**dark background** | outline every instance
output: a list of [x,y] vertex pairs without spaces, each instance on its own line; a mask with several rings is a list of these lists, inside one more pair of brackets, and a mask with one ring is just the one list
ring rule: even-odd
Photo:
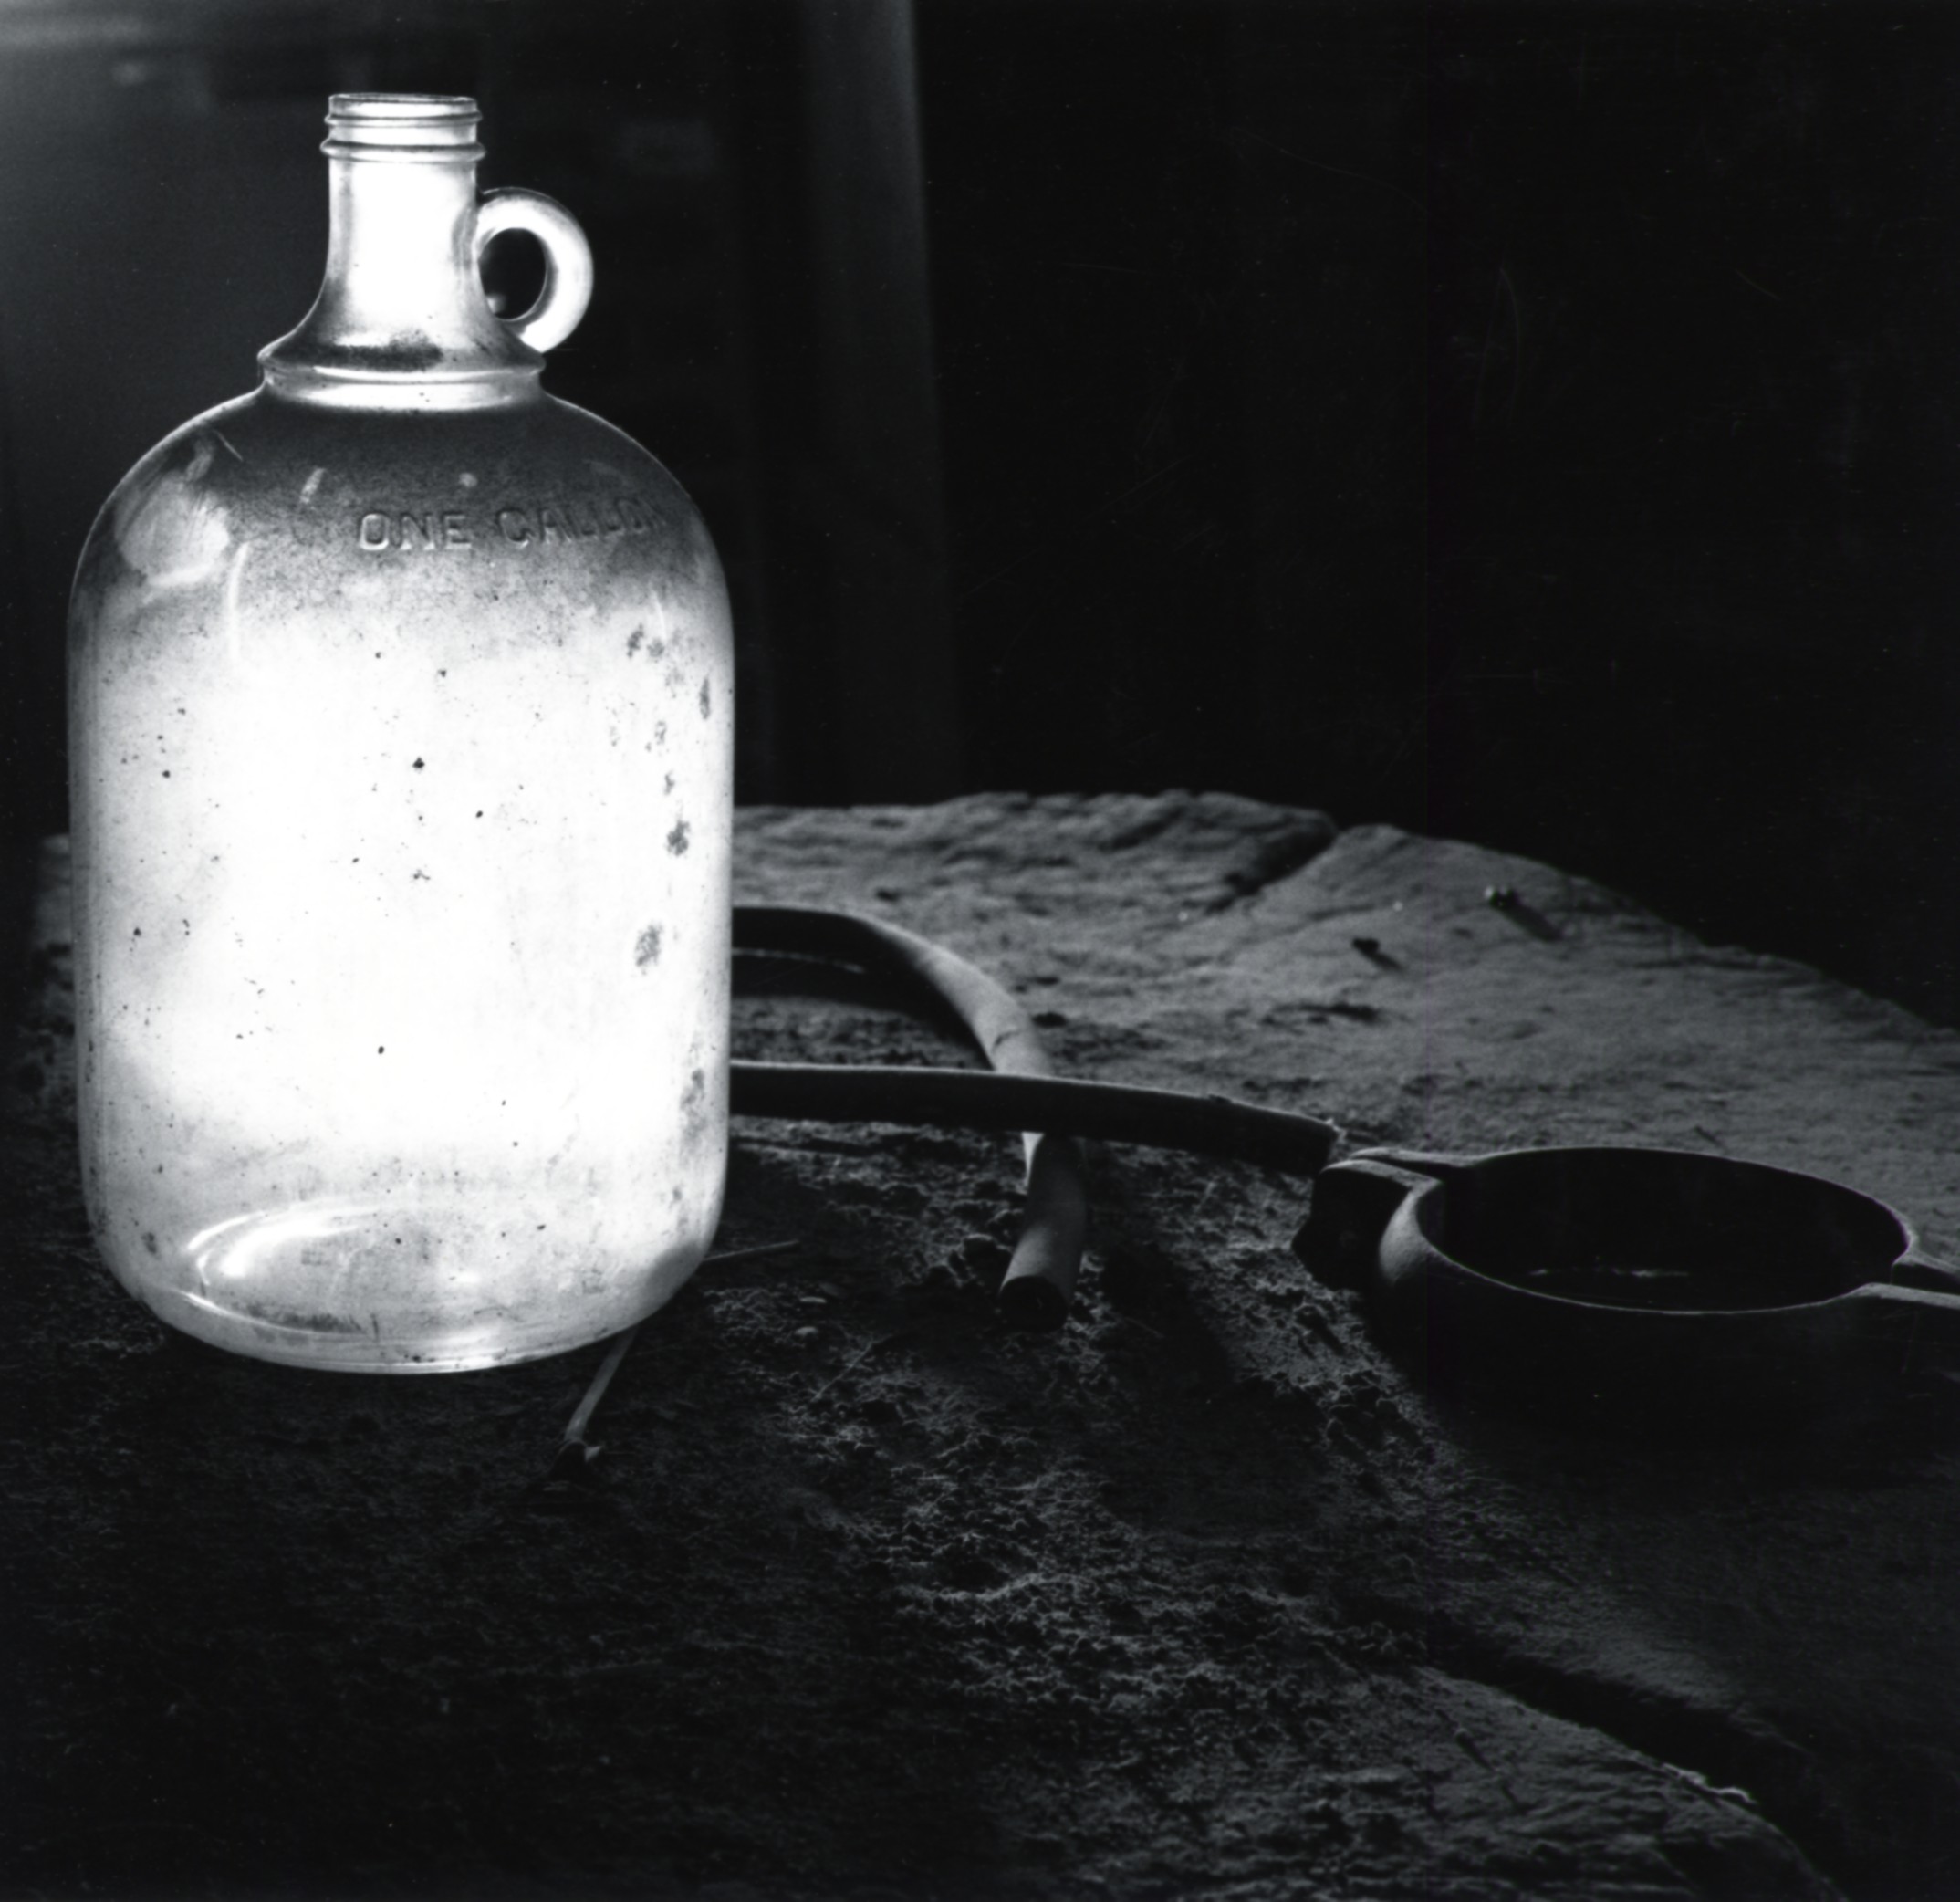
[[1950,1021],[1960,1020],[1955,934],[1955,504],[1958,10],[1946,5],[1314,4],[1314,0],[413,0],[362,5],[15,3],[0,7],[0,533],[11,727],[5,790],[16,833],[61,825],[60,632],[67,579],[91,514],[128,464],[177,422],[251,385],[255,349],[296,322],[317,287],[326,225],[319,118],[333,89],[472,91],[485,106],[485,185],[525,183],[563,198],[594,242],[598,297],[547,381],[645,441],[696,494],[729,565],[742,640],[741,797],[808,802],[930,799],[970,789],[1224,789],[1518,849],[1622,886],[1703,932],[1804,956]]

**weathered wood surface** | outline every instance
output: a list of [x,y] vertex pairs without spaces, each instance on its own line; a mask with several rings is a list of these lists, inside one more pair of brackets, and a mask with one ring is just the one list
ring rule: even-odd
[[[804,1237],[797,1258],[703,1276],[647,1330],[592,1428],[607,1450],[581,1484],[542,1479],[597,1353],[486,1375],[393,1383],[290,1374],[174,1343],[93,1266],[76,1201],[56,852],[0,1205],[7,1479],[0,1892],[340,1893],[1371,1897],[1940,1896],[1960,1892],[1960,1436],[1944,1416],[1649,1447],[1442,1410],[1287,1249],[1306,1192],[1252,1166],[1110,1149],[1094,1158],[1100,1223],[1074,1321],[1047,1340],[1002,1332],[988,1301],[1012,1228],[1017,1144],[991,1137],[754,1123],[738,1125],[725,1240]],[[1522,860],[1220,798],[972,799],[935,808],[744,814],[741,897],[858,906],[944,940],[1026,996],[1066,1073],[1218,1090],[1332,1116],[1355,1140],[1464,1149],[1603,1139],[1721,1150],[1834,1176],[1905,1208],[1935,1250],[1960,1249],[1960,1039],[1781,962],[1702,946],[1602,890]],[[815,998],[768,982],[737,1009],[740,1054],[844,1061],[949,1060],[943,1034],[829,985]],[[1548,941],[1484,902],[1507,883],[1559,929]]]

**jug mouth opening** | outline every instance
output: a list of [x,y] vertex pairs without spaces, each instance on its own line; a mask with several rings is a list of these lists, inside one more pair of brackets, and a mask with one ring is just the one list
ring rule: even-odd
[[470,97],[396,93],[347,93],[331,95],[327,120],[328,136],[321,148],[332,157],[358,159],[474,161],[484,155],[474,135],[481,116],[476,101]]

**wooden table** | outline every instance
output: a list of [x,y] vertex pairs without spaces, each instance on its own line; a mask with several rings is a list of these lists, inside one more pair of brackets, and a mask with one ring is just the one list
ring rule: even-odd
[[[805,1896],[1934,1897],[1960,1893],[1960,1424],[1934,1404],[1879,1421],[1648,1446],[1443,1408],[1288,1252],[1306,1190],[1251,1165],[1113,1148],[1092,1157],[1099,1223],[1074,1319],[1051,1338],[1003,1331],[989,1301],[1015,1224],[1018,1145],[1000,1137],[797,1123],[738,1124],[725,1244],[800,1237],[794,1258],[704,1273],[644,1333],[592,1428],[605,1451],[582,1481],[547,1480],[552,1450],[598,1355],[422,1382],[294,1374],[170,1337],[93,1264],[74,1179],[63,852],[50,845],[0,1195],[0,1379],[6,1437],[0,1891],[11,1895]],[[1215,796],[975,799],[930,808],[744,813],[740,896],[863,908],[938,938],[1010,983],[1037,1010],[1066,1073],[1219,1091],[1331,1116],[1350,1139],[1462,1150],[1596,1140],[1705,1148],[1835,1176],[1911,1212],[1934,1251],[1960,1249],[1960,1039],[1781,961],[1706,946],[1583,880],[1480,850]],[[776,970],[737,1007],[740,1054],[855,1061],[957,1061],[946,1036],[827,979],[806,996]],[[1508,884],[1558,931],[1543,937],[1485,900]]]

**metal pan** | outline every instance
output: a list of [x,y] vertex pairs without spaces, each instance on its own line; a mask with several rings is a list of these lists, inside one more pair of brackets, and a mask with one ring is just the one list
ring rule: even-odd
[[1960,1271],[1924,1254],[1906,1218],[1875,1197],[1813,1176],[1705,1154],[1632,1147],[1570,1147],[1503,1152],[1470,1157],[1380,1150],[1362,1152],[1321,1172],[1294,1249],[1322,1281],[1363,1290],[1381,1331],[1440,1390],[1526,1404],[1634,1409],[1649,1416],[1689,1417],[1736,1408],[1778,1411],[1895,1392],[1903,1377],[1960,1367]]

